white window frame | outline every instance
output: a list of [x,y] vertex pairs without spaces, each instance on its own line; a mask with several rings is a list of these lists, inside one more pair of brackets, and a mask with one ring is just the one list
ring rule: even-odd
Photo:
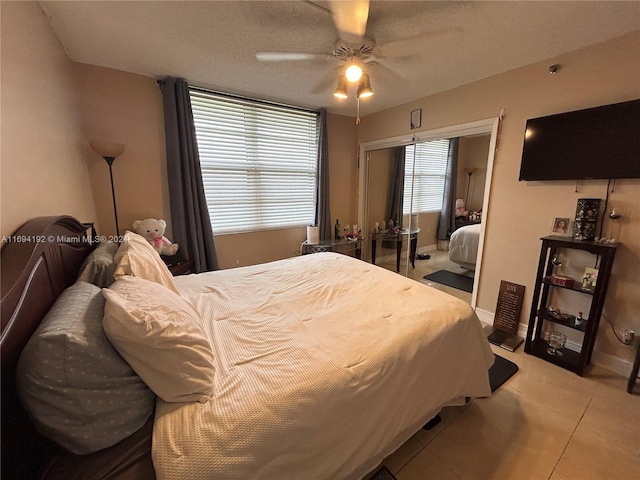
[[214,235],[303,227],[315,222],[317,180],[317,158],[318,146],[317,113],[309,110],[190,87],[190,94],[205,193]]
[[[447,167],[450,138],[420,142],[405,146],[405,169],[403,211],[404,216],[410,213],[427,213],[440,212],[442,208]],[[414,161],[414,149],[415,151],[415,170],[413,165]],[[410,200],[413,193],[413,202]]]

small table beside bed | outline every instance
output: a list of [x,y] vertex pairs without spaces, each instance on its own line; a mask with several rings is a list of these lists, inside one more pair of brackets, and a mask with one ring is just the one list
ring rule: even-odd
[[121,246],[83,243],[84,229],[76,219],[67,216],[37,218],[26,223],[15,234],[55,240],[36,243],[7,243],[2,249],[2,469],[7,478],[112,478],[125,479],[178,478],[271,479],[275,478],[362,479],[446,406],[464,403],[465,398],[490,396],[488,372],[494,358],[477,316],[468,304],[442,292],[354,258],[329,252],[286,259],[264,264],[173,278],[159,257],[155,259],[133,233]]

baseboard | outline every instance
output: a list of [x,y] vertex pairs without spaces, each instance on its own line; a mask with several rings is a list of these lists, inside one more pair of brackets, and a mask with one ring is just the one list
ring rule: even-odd
[[[632,363],[624,359],[594,349],[592,356],[591,363],[627,378],[632,367]],[[476,313],[481,322],[488,325],[493,325],[494,319],[494,313],[478,308],[475,309]],[[523,338],[526,338],[527,329],[527,325],[521,323],[518,327],[517,334]],[[572,350],[579,351],[580,345],[571,341],[567,341],[566,347]]]

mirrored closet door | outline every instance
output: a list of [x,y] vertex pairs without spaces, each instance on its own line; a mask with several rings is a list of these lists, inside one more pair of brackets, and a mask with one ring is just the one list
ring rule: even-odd
[[[363,247],[363,258],[367,261],[405,276],[416,278],[417,271],[434,257],[444,263],[448,262],[448,241],[452,232],[463,225],[476,224],[481,232],[480,239],[484,238],[483,218],[487,214],[491,170],[498,120],[493,118],[479,125],[453,127],[437,132],[423,132],[421,137],[387,139],[363,144],[361,149],[362,167],[360,178],[359,223],[366,238]],[[481,239],[476,259],[462,266],[450,264],[446,267],[454,271],[458,269],[478,282],[482,243]],[[451,158],[453,142],[456,142],[455,157]],[[444,222],[443,215],[452,219]],[[456,205],[459,214],[456,218]]]

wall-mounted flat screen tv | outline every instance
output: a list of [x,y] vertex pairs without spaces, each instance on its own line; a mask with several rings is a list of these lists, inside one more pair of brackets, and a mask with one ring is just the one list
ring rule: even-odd
[[519,180],[529,181],[640,178],[640,100],[619,103],[527,120]]

